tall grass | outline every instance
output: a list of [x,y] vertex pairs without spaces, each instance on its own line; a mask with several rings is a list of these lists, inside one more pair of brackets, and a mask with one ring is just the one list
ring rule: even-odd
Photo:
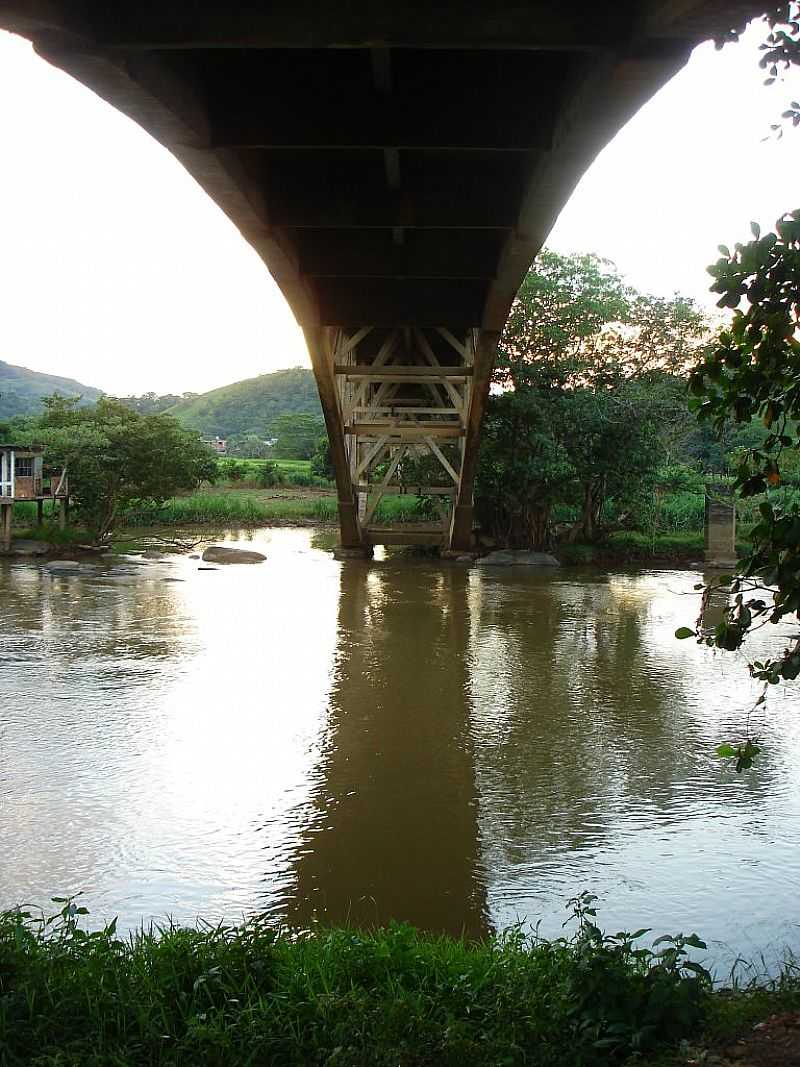
[[91,934],[79,926],[82,910],[70,901],[48,922],[26,913],[0,913],[0,1063],[5,1067],[184,1065],[320,1065],[497,1067],[502,1064],[541,1067],[589,1067],[677,1041],[699,1025],[708,1002],[708,975],[687,962],[685,939],[670,939],[660,954],[639,947],[638,934],[606,937],[593,925],[585,894],[575,902],[581,923],[575,937],[549,942],[527,939],[518,932],[477,944],[442,936],[425,935],[401,924],[370,932],[339,928],[289,936],[258,920],[238,928],[222,926],[142,931],[122,940],[112,925]]
[[[243,493],[214,494],[199,493],[183,497],[174,498],[161,508],[142,507],[128,510],[121,521],[127,527],[162,525],[189,526],[193,524],[240,525],[267,525],[271,522],[279,521],[284,523],[309,521],[335,523],[338,518],[337,502],[333,497],[260,499]],[[411,522],[419,519],[417,498],[412,496],[384,497],[377,509],[373,522]]]

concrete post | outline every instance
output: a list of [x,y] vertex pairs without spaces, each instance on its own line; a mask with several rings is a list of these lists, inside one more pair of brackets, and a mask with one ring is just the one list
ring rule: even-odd
[[723,483],[707,483],[705,502],[705,561],[707,566],[712,568],[735,569],[737,565],[737,556],[735,544],[736,518],[735,502],[732,487]]

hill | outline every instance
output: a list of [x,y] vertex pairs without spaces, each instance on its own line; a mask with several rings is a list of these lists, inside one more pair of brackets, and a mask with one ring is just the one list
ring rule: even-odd
[[63,396],[81,396],[85,402],[93,402],[103,395],[101,391],[69,378],[38,372],[4,362],[0,360],[0,417],[11,417],[19,415],[38,414],[41,410],[40,401],[42,397],[57,393]]
[[313,373],[309,368],[294,367],[237,382],[180,402],[167,410],[185,426],[205,434],[227,437],[255,434],[261,437],[270,437],[275,418],[285,414],[305,413],[321,416],[321,409]]

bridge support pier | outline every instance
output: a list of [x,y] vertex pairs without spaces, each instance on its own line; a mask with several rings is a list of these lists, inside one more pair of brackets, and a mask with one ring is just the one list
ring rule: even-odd
[[328,330],[323,329],[303,329],[319,393],[330,446],[335,475],[341,540],[341,546],[345,549],[360,549],[363,544],[345,442],[341,413],[335,381],[333,375],[332,355],[329,346]]
[[706,485],[705,508],[705,562],[708,567],[735,571],[737,566],[736,537],[736,515],[735,500],[732,488],[728,485],[721,483],[710,483]]
[[[338,495],[342,550],[371,552],[372,545],[434,545],[446,550],[469,551],[472,540],[472,495],[481,423],[486,404],[498,335],[471,330],[462,337],[446,328],[382,327],[364,326],[352,332],[332,327],[305,331],[329,435]],[[385,497],[405,494],[423,497],[432,520],[381,526],[378,509]]]

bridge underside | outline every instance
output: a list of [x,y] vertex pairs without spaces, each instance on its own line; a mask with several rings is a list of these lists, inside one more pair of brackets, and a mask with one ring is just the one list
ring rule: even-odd
[[[266,3],[201,0],[79,0],[0,0],[0,26],[30,37],[40,53],[134,119],[175,154],[235,223],[264,260],[304,329],[331,439],[344,544],[350,547],[414,540],[465,550],[470,547],[473,487],[481,425],[497,343],[517,288],[567,198],[595,155],[639,107],[681,67],[695,43],[727,29],[758,9],[750,0],[620,0],[612,4],[569,5],[560,0],[427,3],[365,0],[343,5],[312,0]],[[423,483],[434,519],[424,530],[383,531],[374,522],[380,496],[408,489],[411,478]]]

